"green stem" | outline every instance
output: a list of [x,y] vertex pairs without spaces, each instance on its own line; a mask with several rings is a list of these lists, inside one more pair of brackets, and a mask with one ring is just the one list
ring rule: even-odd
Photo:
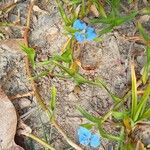
[[82,0],[82,17],[84,17],[85,13],[85,2],[86,1]]
[[67,136],[65,133],[60,127],[54,119],[52,121],[52,125],[57,129],[60,134],[61,132],[61,134],[68,143],[70,145],[77,150],[83,150],[81,147],[76,144],[69,138]]
[[56,149],[52,147],[52,146],[48,144],[43,140],[42,140],[36,136],[30,133],[31,134],[23,134],[28,137],[29,137],[42,145],[46,148],[50,149],[51,150],[56,150]]

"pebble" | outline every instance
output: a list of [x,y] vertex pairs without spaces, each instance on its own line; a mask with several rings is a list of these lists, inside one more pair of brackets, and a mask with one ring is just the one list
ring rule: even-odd
[[31,106],[31,101],[29,99],[25,98],[21,98],[18,102],[19,105],[21,109],[23,109]]
[[144,56],[137,56],[137,62],[141,65],[143,66],[145,62],[145,61],[143,57]]

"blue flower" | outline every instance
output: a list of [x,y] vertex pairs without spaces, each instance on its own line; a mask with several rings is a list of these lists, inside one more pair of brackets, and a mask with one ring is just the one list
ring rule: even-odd
[[84,42],[86,40],[86,36],[85,35],[80,33],[81,32],[75,32],[75,36],[76,40],[80,42]]
[[80,127],[78,130],[79,143],[85,146],[89,145],[94,148],[96,148],[101,144],[100,137],[96,134],[92,134],[91,131],[90,131],[87,129],[83,127]]
[[87,40],[90,41],[91,41],[97,37],[95,36],[97,36],[95,31],[94,28],[90,27],[87,27],[87,33],[86,31],[87,36]]
[[101,144],[100,139],[100,138],[97,134],[93,134],[91,137],[90,144],[90,146],[96,148]]
[[81,144],[85,146],[86,146],[90,143],[91,133],[88,129],[81,127],[78,129],[78,132],[79,140],[80,144]]
[[77,29],[78,30],[82,30],[86,29],[86,24],[80,20],[78,18],[73,24],[73,28]]
[[75,35],[76,40],[81,43],[87,41],[91,41],[95,39],[97,35],[94,29],[94,28],[91,27],[86,25],[84,22],[78,19],[73,23],[73,28],[77,29],[75,30],[80,30],[78,31],[76,31],[74,35]]

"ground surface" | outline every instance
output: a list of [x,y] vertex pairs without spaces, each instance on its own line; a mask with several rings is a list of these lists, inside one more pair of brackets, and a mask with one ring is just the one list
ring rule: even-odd
[[[126,36],[134,35],[135,29],[134,22],[130,22],[118,28],[112,32],[103,36],[103,42],[92,42],[81,45],[81,53],[76,55],[81,61],[83,69],[88,67],[93,68],[90,72],[80,68],[80,72],[85,75],[90,79],[94,79],[98,77],[104,80],[112,92],[116,93],[120,96],[124,95],[124,91],[130,84],[130,62],[131,56],[135,56],[135,61],[137,68],[137,72],[139,75],[145,59],[144,52],[144,45],[133,43],[126,39]],[[86,85],[81,86],[79,92],[74,91],[76,84],[70,80],[64,80],[54,77],[46,76],[37,80],[36,82],[41,95],[46,101],[48,104],[50,97],[50,90],[52,85],[55,85],[58,91],[57,96],[57,102],[56,113],[58,122],[68,135],[78,143],[76,136],[77,134],[77,129],[81,123],[88,123],[79,113],[76,108],[77,105],[81,105],[89,112],[98,116],[104,114],[112,106],[113,102],[112,100],[105,91],[99,88]],[[53,1],[51,0],[48,4],[44,1],[35,4],[44,11],[40,12],[34,10],[32,20],[29,44],[36,49],[37,56],[35,61],[42,61],[53,55],[53,54],[60,53],[63,46],[67,40],[67,38],[64,34],[63,25],[58,11]],[[19,50],[18,45],[22,38],[20,29],[13,27],[6,27],[2,30],[6,33],[0,43],[0,83],[8,97],[12,97],[18,94],[23,94],[32,91],[25,69],[24,57],[25,55]],[[32,95],[25,98],[16,99],[14,102],[19,114],[26,124],[30,126],[35,134],[43,138],[54,145],[57,150],[65,150],[69,149],[69,146],[57,131],[48,123],[48,119],[37,105],[35,98]],[[28,0],[17,5],[5,19],[14,22],[17,18],[17,11],[20,10],[21,16],[21,25],[25,25],[28,2]],[[25,149],[30,150],[34,149],[38,150],[42,150],[41,146],[25,138],[24,141],[24,145]],[[107,150],[113,149],[113,143],[103,140],[102,141],[103,148]],[[115,132],[111,124],[107,124],[106,127],[107,131],[111,132]],[[33,70],[34,75],[39,74],[42,69]]]

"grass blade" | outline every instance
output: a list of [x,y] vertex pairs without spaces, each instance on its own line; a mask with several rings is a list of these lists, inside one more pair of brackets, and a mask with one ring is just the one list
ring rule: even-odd
[[131,68],[131,72],[132,86],[132,98],[131,111],[131,117],[134,121],[135,110],[136,112],[137,106],[137,89],[136,82],[136,78],[134,66],[132,63]]
[[57,5],[62,18],[65,23],[65,25],[71,24],[71,23],[64,10],[61,4],[60,5],[60,0],[55,0],[55,1]]
[[93,3],[96,7],[99,12],[99,14],[103,17],[107,18],[106,12],[105,11],[100,1],[98,0],[92,0]]
[[27,46],[23,44],[20,45],[22,50],[26,53],[28,58],[30,61],[32,66],[35,67],[35,60],[34,62],[35,56],[35,50],[34,49]]
[[134,121],[137,121],[140,117],[141,116],[142,116],[147,102],[149,98],[150,92],[150,84],[149,84],[146,89],[144,93],[144,94],[140,100],[139,104],[137,106],[136,113],[135,114]]
[[145,42],[149,43],[148,46],[150,43],[150,38],[147,34],[145,30],[140,22],[138,22],[137,26],[139,30],[140,34],[143,38],[145,41]]
[[141,118],[142,119],[150,119],[150,108],[146,111],[145,111]]
[[85,118],[94,123],[96,123],[100,122],[101,118],[96,117],[87,112],[86,110],[81,107],[76,108],[79,110],[79,111]]
[[53,87],[52,85],[51,94],[50,107],[50,108],[52,111],[52,113],[55,109],[56,105],[56,96],[57,90],[54,85]]
[[149,45],[146,49],[147,62],[146,63],[144,66],[142,76],[142,80],[145,85],[147,81],[149,76],[150,68],[150,49]]
[[120,141],[121,140],[120,137],[115,136],[110,134],[111,133],[108,133],[102,128],[101,124],[98,124],[98,128],[100,135],[104,138],[106,138],[113,141]]

